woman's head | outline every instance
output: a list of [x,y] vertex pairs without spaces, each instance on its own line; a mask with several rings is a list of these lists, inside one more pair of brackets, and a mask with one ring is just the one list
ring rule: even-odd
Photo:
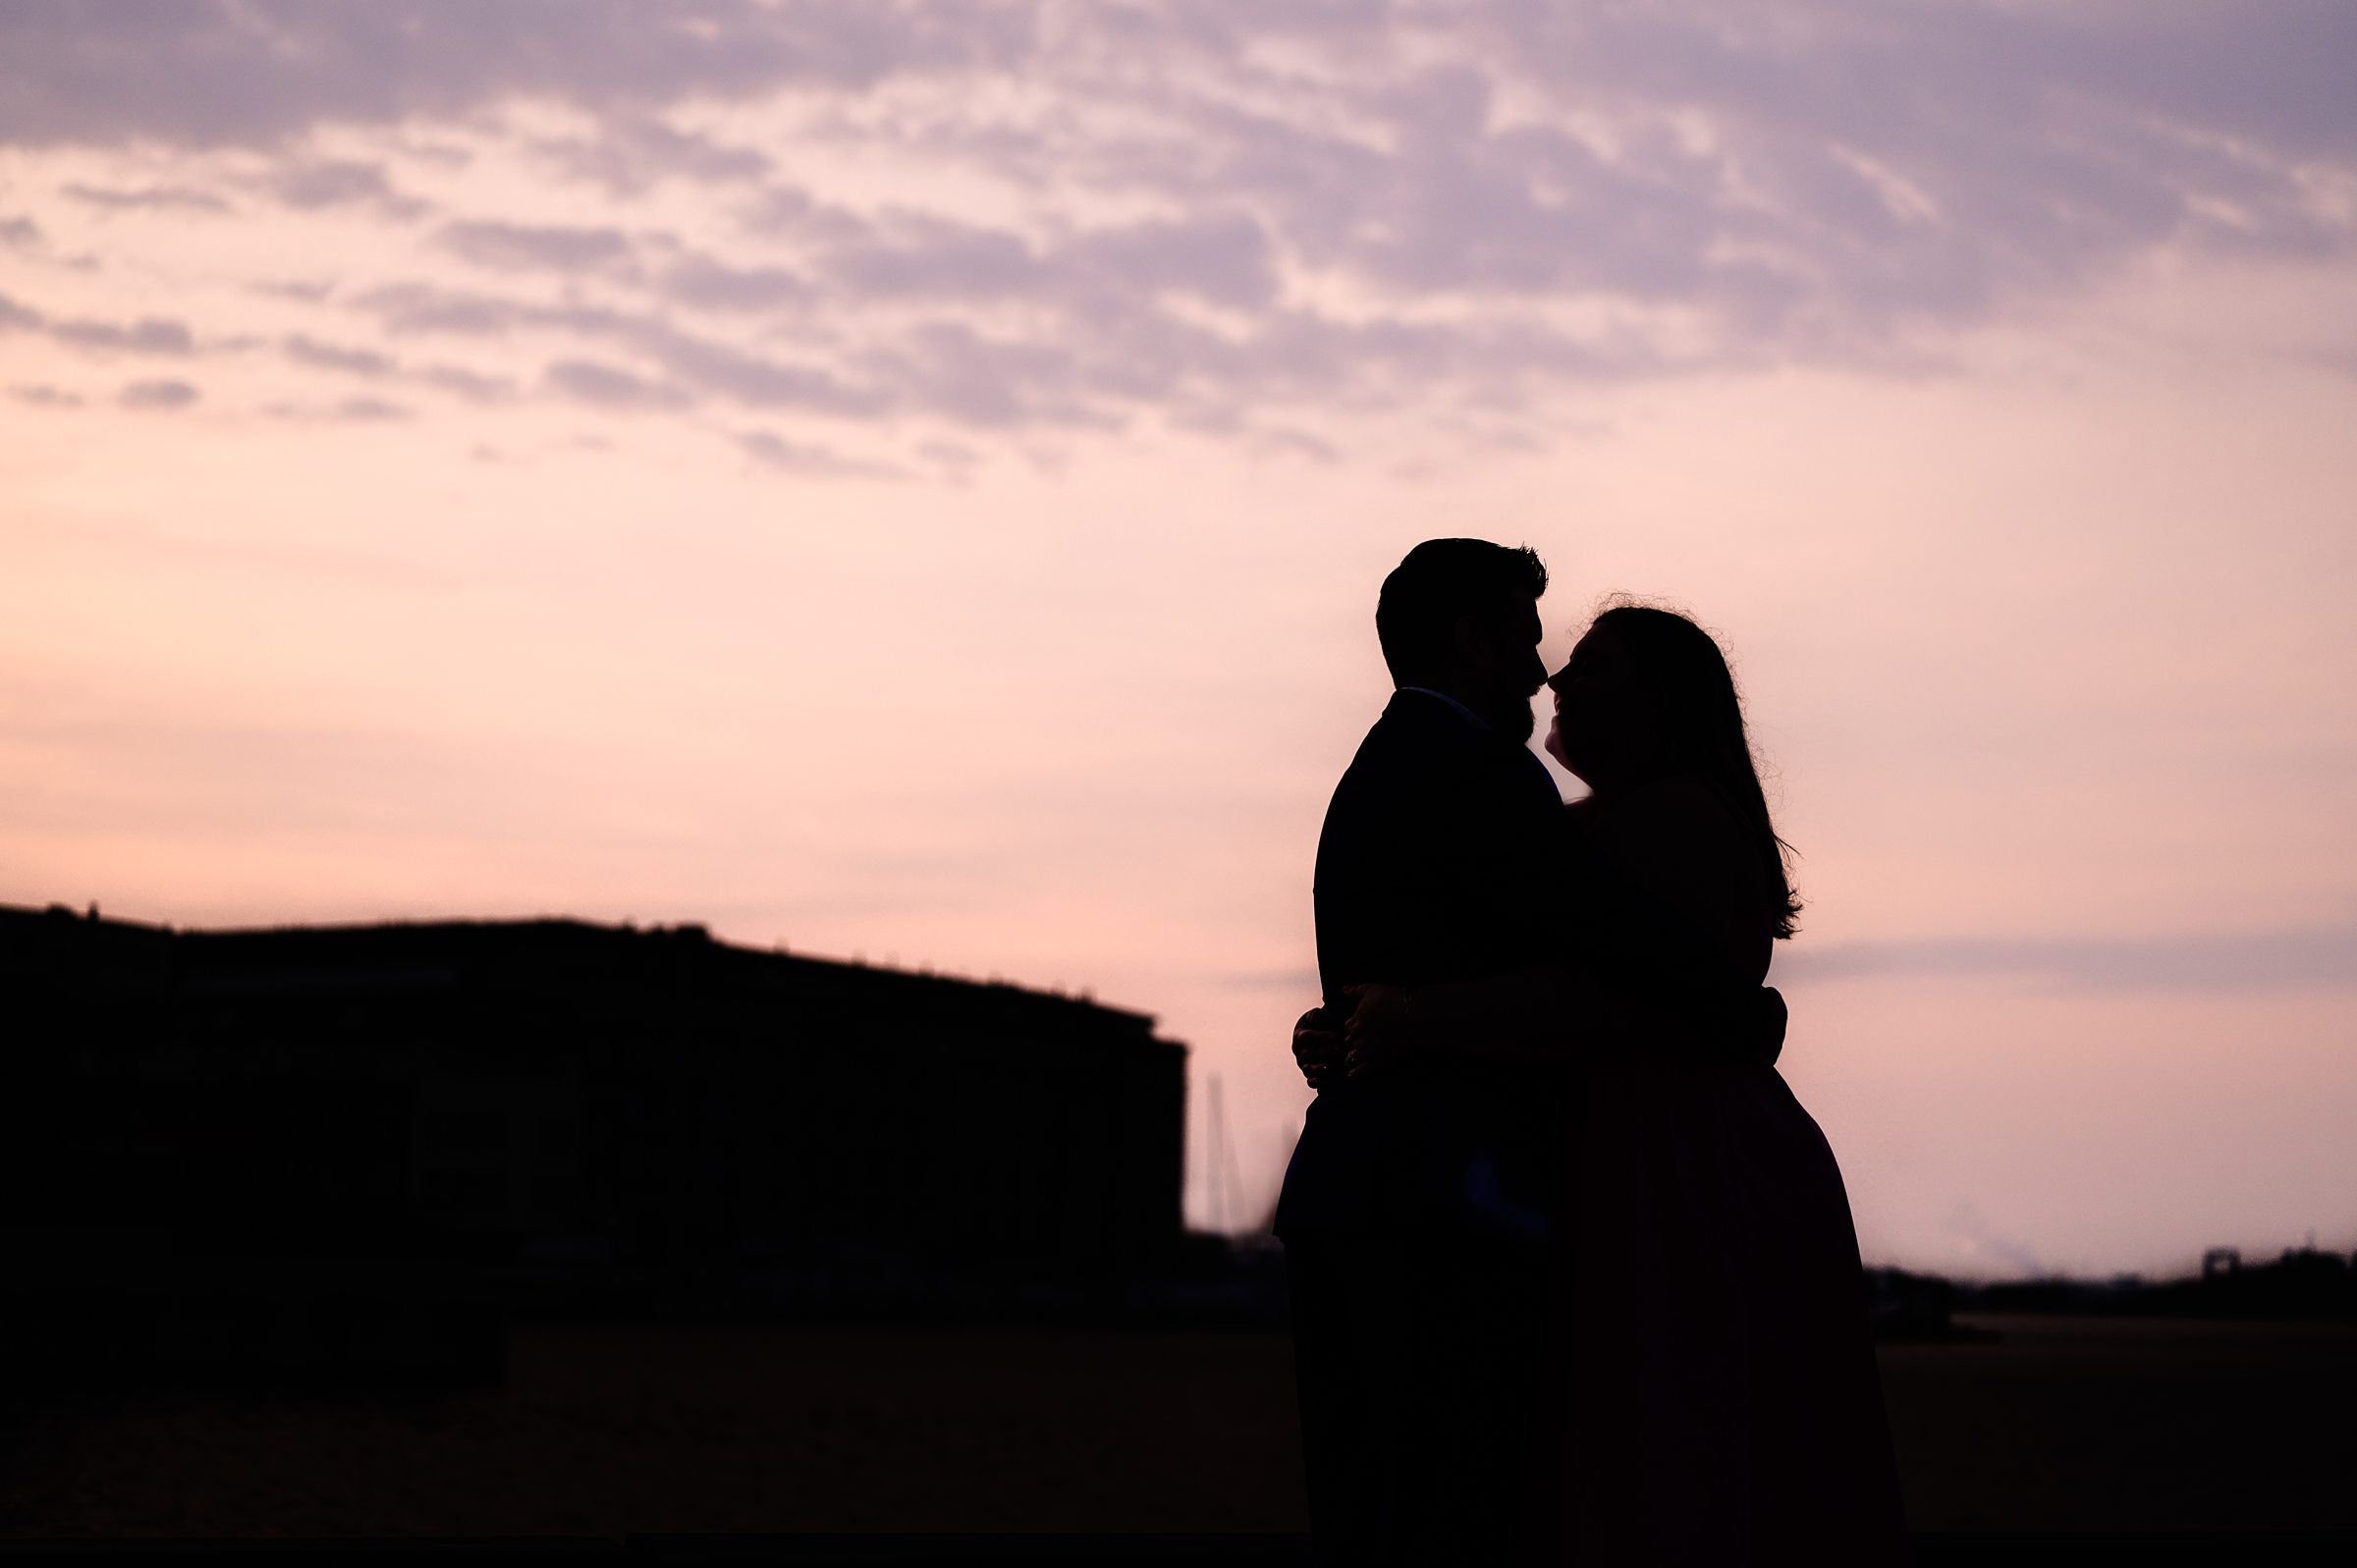
[[1782,861],[1783,845],[1774,833],[1749,745],[1741,708],[1726,659],[1710,634],[1682,615],[1642,605],[1617,605],[1599,614],[1562,671],[1551,679],[1556,713],[1546,748],[1600,794],[1670,777],[1692,778],[1714,784],[1759,834],[1763,855],[1772,867],[1779,936],[1789,935],[1798,904],[1791,896]]

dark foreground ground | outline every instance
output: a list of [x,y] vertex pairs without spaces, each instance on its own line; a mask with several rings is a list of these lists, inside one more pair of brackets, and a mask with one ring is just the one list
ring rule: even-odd
[[[13,1396],[0,1454],[0,1545],[109,1538],[545,1538],[794,1561],[890,1560],[875,1533],[900,1535],[902,1554],[958,1546],[951,1555],[993,1556],[1016,1535],[1120,1539],[1154,1558],[1193,1540],[1207,1556],[1279,1560],[1296,1556],[1303,1518],[1288,1347],[1281,1333],[757,1328],[748,1329],[542,1328],[517,1333],[507,1382],[493,1392],[428,1397]],[[2131,1559],[2332,1560],[2357,1541],[2357,1325],[1991,1318],[1992,1342],[1887,1346],[1882,1356],[1892,1424],[1923,1562],[2012,1561],[2058,1533],[2103,1532]]]

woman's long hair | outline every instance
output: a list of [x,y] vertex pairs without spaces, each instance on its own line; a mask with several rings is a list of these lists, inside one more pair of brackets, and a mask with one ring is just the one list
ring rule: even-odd
[[1775,832],[1758,776],[1737,692],[1722,650],[1709,633],[1683,615],[1648,606],[1621,603],[1600,613],[1590,629],[1606,631],[1627,654],[1660,729],[1661,760],[1667,771],[1696,777],[1718,785],[1732,809],[1757,836],[1760,855],[1768,876],[1775,937],[1787,938],[1793,934],[1801,903],[1791,890],[1785,858],[1791,849]]

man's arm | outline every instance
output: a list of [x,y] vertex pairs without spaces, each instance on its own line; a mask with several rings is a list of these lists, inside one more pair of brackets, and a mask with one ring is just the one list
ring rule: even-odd
[[1340,1030],[1346,1012],[1339,1007],[1322,1004],[1304,1012],[1293,1027],[1292,1044],[1294,1057],[1309,1087],[1316,1093],[1343,1076],[1346,1048]]

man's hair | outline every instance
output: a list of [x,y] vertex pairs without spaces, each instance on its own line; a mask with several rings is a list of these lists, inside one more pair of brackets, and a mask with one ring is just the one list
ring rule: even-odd
[[1528,547],[1507,547],[1476,538],[1432,539],[1416,546],[1383,581],[1376,613],[1376,627],[1384,658],[1397,685],[1423,677],[1449,657],[1455,621],[1466,616],[1492,616],[1516,596],[1534,601],[1545,593],[1548,572],[1538,555]]

